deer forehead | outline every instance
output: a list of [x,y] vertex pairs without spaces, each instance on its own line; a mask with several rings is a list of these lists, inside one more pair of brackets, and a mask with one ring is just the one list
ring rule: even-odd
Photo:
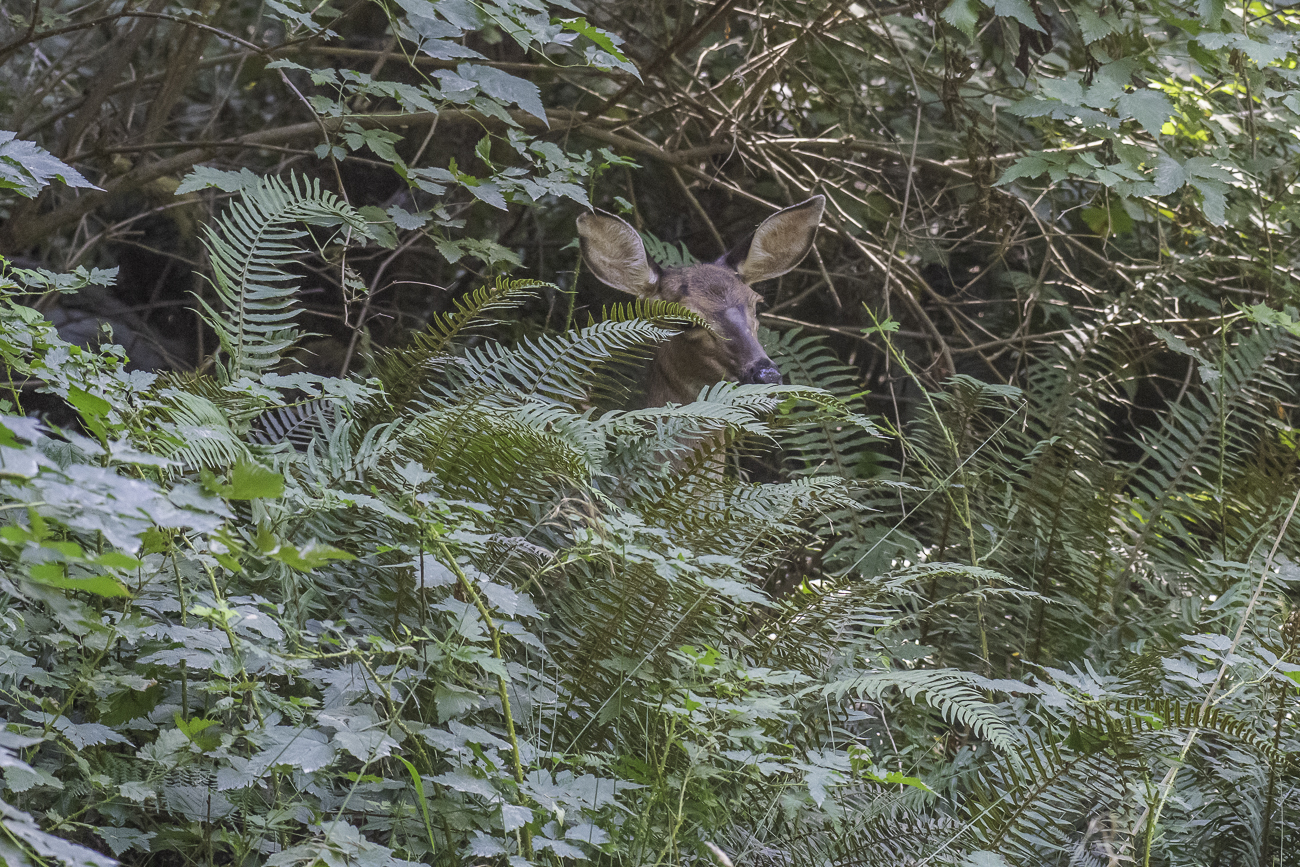
[[760,297],[730,269],[712,264],[700,264],[666,271],[663,282],[665,295],[674,298],[685,305],[704,313],[721,312],[732,307],[748,307],[756,304]]

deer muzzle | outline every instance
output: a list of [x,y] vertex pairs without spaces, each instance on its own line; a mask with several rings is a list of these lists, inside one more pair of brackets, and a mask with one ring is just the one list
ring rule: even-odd
[[769,359],[763,359],[750,367],[740,381],[744,384],[782,384],[783,378],[780,372]]

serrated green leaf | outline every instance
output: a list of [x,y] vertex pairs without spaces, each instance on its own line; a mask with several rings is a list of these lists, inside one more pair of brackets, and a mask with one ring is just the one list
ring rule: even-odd
[[604,51],[620,61],[628,62],[628,58],[616,46],[607,32],[590,24],[583,16],[572,19],[560,19],[559,21],[565,29],[578,33],[587,38]]
[[1161,154],[1157,159],[1154,175],[1154,188],[1152,195],[1161,196],[1168,195],[1180,189],[1186,183],[1186,175],[1182,167],[1177,161],[1165,154]]
[[1029,29],[1041,33],[1046,32],[1037,20],[1027,0],[994,0],[992,7],[996,16],[1012,18]]
[[78,386],[69,386],[67,400],[78,412],[87,428],[103,442],[107,439],[107,428],[104,422],[112,409],[111,403],[98,396],[91,394]]
[[979,0],[953,0],[940,13],[940,17],[946,22],[959,30],[969,37],[974,37],[980,12],[984,9],[984,4]]
[[997,182],[996,186],[1003,186],[1021,178],[1035,178],[1047,171],[1051,164],[1039,156],[1031,154],[1020,158],[1008,168]]
[[1202,211],[1208,222],[1216,226],[1222,226],[1226,224],[1226,197],[1227,189],[1226,185],[1218,181],[1195,177],[1190,177],[1187,182],[1200,192],[1202,197]]
[[0,189],[13,189],[28,198],[34,197],[55,178],[69,187],[99,189],[84,178],[81,174],[34,143],[16,138],[16,132],[0,130]]
[[490,170],[494,167],[491,158],[491,145],[492,143],[490,135],[484,135],[477,143],[474,149],[475,153],[479,158]]
[[230,485],[223,491],[225,498],[233,500],[248,500],[260,498],[277,499],[284,495],[284,478],[282,474],[252,462],[241,462],[232,468]]
[[1088,5],[1077,5],[1070,7],[1074,13],[1085,43],[1090,44],[1104,38],[1113,32],[1113,27],[1109,22],[1101,17]]
[[1134,118],[1154,138],[1160,138],[1162,126],[1174,115],[1173,106],[1162,92],[1149,89],[1123,94],[1116,103],[1116,108],[1121,118]]
[[476,82],[485,94],[503,102],[516,104],[526,112],[540,119],[548,126],[545,108],[542,102],[539,89],[531,82],[496,68],[466,64],[462,64],[457,71],[463,78]]
[[182,181],[174,193],[178,196],[213,187],[228,192],[238,192],[256,187],[262,182],[262,178],[245,167],[237,172],[220,170],[205,166],[195,166]]

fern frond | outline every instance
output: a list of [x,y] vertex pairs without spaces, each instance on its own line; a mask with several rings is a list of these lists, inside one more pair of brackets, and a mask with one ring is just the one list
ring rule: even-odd
[[243,190],[217,222],[216,228],[206,227],[203,240],[213,268],[212,285],[223,310],[219,312],[200,297],[201,315],[216,333],[227,358],[223,370],[228,382],[246,376],[255,377],[277,364],[284,351],[296,341],[294,296],[299,284],[289,271],[301,254],[301,240],[310,236],[308,230],[292,228],[297,224],[346,230],[368,238],[365,219],[341,198],[321,188],[319,180],[305,181],[292,174],[288,183],[272,175]]
[[259,416],[249,434],[250,441],[256,444],[270,446],[287,443],[304,452],[312,440],[325,431],[333,420],[336,411],[334,401],[318,399],[301,404],[281,407]]
[[576,331],[553,336],[542,336],[522,341],[509,349],[495,342],[471,349],[453,365],[447,367],[447,385],[435,389],[440,399],[451,400],[461,388],[503,388],[517,393],[563,403],[580,404],[588,399],[602,369],[610,364],[633,357],[646,346],[656,344],[672,336],[675,331],[637,319],[623,322],[600,322]]
[[165,389],[160,394],[164,407],[154,425],[164,436],[163,454],[185,468],[219,469],[229,467],[250,458],[248,447],[231,427],[229,414],[206,397],[178,389]]
[[381,381],[395,406],[403,406],[418,392],[422,374],[431,361],[451,353],[453,341],[471,331],[498,324],[497,313],[516,308],[535,294],[533,290],[541,288],[555,288],[552,283],[531,279],[510,279],[500,275],[494,284],[482,286],[454,300],[451,312],[433,314],[425,329],[412,335],[406,347],[378,351],[375,358],[375,374]]
[[[696,312],[679,303],[661,299],[638,298],[632,301],[614,304],[602,309],[602,314],[599,321],[610,322],[626,322],[641,320],[665,328],[686,328],[693,327],[710,328],[708,322]],[[589,316],[588,325],[594,325],[598,322],[593,316]]]
[[995,707],[978,690],[983,686],[982,679],[956,669],[919,669],[893,671],[865,672],[849,679],[842,678],[821,688],[824,694],[837,700],[850,693],[871,701],[881,702],[888,691],[896,689],[912,701],[923,700],[938,711],[946,721],[967,727],[1003,753],[1014,753],[1020,744],[1005,720],[995,711]]
[[1174,730],[1194,729],[1215,732],[1223,736],[1246,744],[1256,750],[1269,762],[1288,761],[1288,757],[1279,753],[1267,733],[1260,730],[1258,720],[1237,718],[1215,706],[1206,708],[1199,702],[1162,697],[1125,699],[1103,706],[1087,706],[1076,730],[1081,740],[1098,745],[1106,741],[1134,738]]
[[[1050,736],[1040,738],[1030,737],[1012,751],[992,758],[973,779],[969,791],[962,794],[961,808],[967,817],[966,845],[997,852],[1010,864],[1025,867],[1058,862],[1063,853],[1089,854],[1091,846],[1102,842],[1092,832],[1092,824],[1115,814],[1123,815],[1142,795],[1133,789],[1143,783],[1143,768],[1130,753],[1107,750],[1077,752]],[[1121,837],[1114,844],[1132,844],[1132,840]]]

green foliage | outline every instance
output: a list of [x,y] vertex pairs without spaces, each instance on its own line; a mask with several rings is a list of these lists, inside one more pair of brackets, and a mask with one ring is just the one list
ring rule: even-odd
[[[277,365],[283,351],[299,337],[292,326],[296,310],[288,303],[299,288],[287,271],[301,251],[299,241],[310,236],[308,231],[293,227],[298,224],[369,236],[363,217],[330,192],[321,190],[319,182],[302,183],[292,175],[288,184],[273,177],[247,185],[222,224],[222,232],[208,232],[204,240],[212,262],[213,286],[225,309],[221,315],[199,298],[226,354],[225,377],[232,381],[242,377],[255,377]],[[333,238],[318,242],[322,248],[333,242]]]
[[[407,2],[336,9],[292,3],[107,7],[54,1],[0,12],[0,208],[0,415],[0,862],[33,863],[439,864],[1130,864],[1283,866],[1294,861],[1300,672],[1296,281],[1297,15],[1284,7],[955,1],[936,4]],[[773,325],[807,324],[762,337],[788,385],[716,384],[687,406],[626,409],[636,366],[698,316],[665,301],[601,307],[567,245],[576,209],[616,197],[661,265],[680,265],[755,225],[764,206],[815,193],[829,196],[816,254],[771,289]],[[188,374],[129,369],[127,310],[105,308],[106,286],[156,313],[168,275],[133,270],[161,250],[185,276],[210,268]],[[344,343],[339,377],[304,370],[304,328]],[[72,304],[97,312],[94,339],[72,332]],[[517,265],[554,283],[500,275]],[[409,322],[430,324],[399,347]],[[205,207],[224,215],[200,233]]]
[[[378,390],[269,370],[292,340],[281,331],[220,323],[232,363],[220,379],[131,377],[112,353],[84,353],[87,375],[69,378],[66,392],[95,440],[16,417],[5,421],[1,579],[5,602],[4,737],[23,739],[24,758],[6,767],[5,784],[17,804],[61,835],[135,861],[182,853],[212,860],[264,857],[267,864],[428,861],[445,864],[507,855],[532,861],[652,857],[665,843],[696,853],[726,822],[732,802],[757,786],[780,785],[795,812],[816,811],[846,777],[846,755],[813,743],[766,746],[799,719],[804,673],[757,668],[724,647],[764,597],[748,580],[775,561],[809,515],[842,499],[831,479],[761,486],[718,475],[703,457],[714,434],[731,443],[765,435],[775,409],[803,399],[810,414],[843,412],[835,398],[806,386],[719,386],[690,407],[593,415],[585,406],[603,370],[697,322],[674,305],[636,305],[572,333],[503,344],[465,340],[528,296],[524,282],[502,282],[467,299],[406,350],[379,362],[380,380],[417,381],[399,409]],[[348,216],[326,193],[270,182],[247,185],[213,234],[216,273],[244,262],[257,279],[222,278],[229,309],[256,323],[291,321],[294,296],[274,291],[291,240],[273,227],[297,218],[329,223]],[[10,331],[5,350],[34,369],[67,344],[33,342],[43,325],[33,318],[28,333]],[[76,846],[44,850],[13,816],[22,851],[75,863]],[[291,391],[312,385],[325,397],[289,403]],[[656,455],[672,448],[687,469],[672,472]],[[631,467],[652,463],[655,475],[641,483]],[[270,407],[263,420],[245,421],[249,406]],[[66,652],[43,659],[39,648],[55,644]],[[369,824],[384,815],[383,836]]]
[[[858,412],[855,377],[807,334],[767,335],[793,385],[717,385],[688,406],[593,412],[588,403],[620,366],[696,320],[676,305],[632,305],[575,332],[502,342],[486,338],[536,285],[503,279],[468,296],[405,349],[378,358],[370,384],[248,368],[243,378],[139,377],[124,371],[119,350],[75,351],[9,299],[3,350],[14,371],[52,371],[51,358],[78,358],[48,376],[94,438],[11,415],[0,429],[0,590],[4,595],[3,714],[6,858],[97,864],[87,845],[131,861],[259,859],[268,864],[463,862],[466,858],[631,863],[762,851],[797,861],[1045,864],[1063,850],[1181,862],[1204,850],[1251,858],[1291,827],[1276,809],[1291,789],[1299,737],[1284,712],[1297,675],[1300,633],[1279,592],[1294,584],[1288,487],[1275,478],[1282,432],[1273,420],[1296,338],[1274,324],[1239,319],[1199,349],[1164,331],[1166,344],[1201,366],[1200,381],[1151,428],[1120,485],[1078,488],[1065,480],[1121,469],[1105,459],[1106,420],[1071,341],[1029,375],[1030,392],[958,375],[902,430],[903,466],[872,456],[885,435]],[[236,201],[215,231],[230,262],[289,256],[279,234],[232,231],[267,209]],[[720,449],[784,442],[789,480],[760,484],[718,470]],[[229,281],[231,310],[257,299],[266,322],[291,320],[293,295],[265,293],[274,265],[259,280]],[[772,598],[759,585],[809,549],[822,560],[792,591]],[[249,329],[247,358],[282,356],[290,339]],[[289,211],[309,215],[336,201],[307,188]],[[241,188],[254,203],[293,187],[266,181]],[[1195,818],[1209,811],[1220,829],[1211,845]],[[1226,631],[1245,617],[1256,631]]]
[[11,189],[28,198],[33,197],[54,178],[71,187],[95,187],[77,171],[30,142],[17,139],[13,131],[0,131],[0,189]]

